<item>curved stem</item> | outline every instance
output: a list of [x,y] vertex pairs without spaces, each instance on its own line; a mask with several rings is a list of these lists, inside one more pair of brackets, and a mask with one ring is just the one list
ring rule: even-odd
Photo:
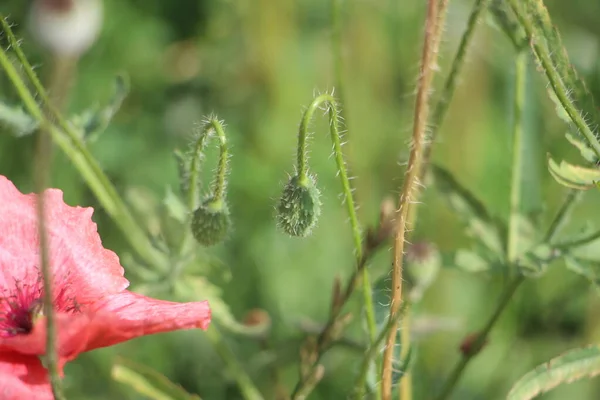
[[0,22],[23,69],[50,113],[50,117],[57,122],[58,128],[48,120],[31,94],[5,53],[4,49],[0,49],[0,63],[22,100],[29,113],[42,125],[46,125],[52,138],[72,161],[100,202],[124,234],[132,247],[141,259],[158,270],[166,270],[168,263],[165,255],[153,246],[145,231],[137,222],[110,181],[84,144],[79,133],[67,122],[52,104],[45,90],[19,46],[4,16],[0,13]]
[[[568,220],[574,207],[579,200],[583,196],[583,191],[571,189],[568,193],[562,205],[558,211],[557,214],[552,222],[544,240],[545,242],[549,243],[553,242],[556,236],[564,226]],[[586,244],[584,243],[575,243],[575,245],[580,244]],[[595,239],[594,237],[590,241]]]
[[[337,167],[352,231],[357,266],[363,258],[363,251],[361,231],[358,220],[350,183],[346,166],[344,161],[340,136],[339,119],[339,109],[335,98],[328,94],[322,94],[314,99],[305,112],[302,118],[299,130],[298,138],[297,161],[297,172],[300,183],[307,178],[307,145],[308,127],[313,117],[315,112],[321,105],[326,104],[328,108],[330,128],[330,137],[333,143],[333,149]],[[372,290],[368,270],[365,268],[362,276],[367,325],[369,334],[370,342],[375,339],[377,330],[372,297]]]
[[207,140],[211,138],[214,132],[219,140],[220,151],[216,177],[213,186],[213,191],[212,195],[218,200],[222,200],[226,186],[226,180],[228,173],[227,165],[229,156],[226,137],[222,122],[215,117],[211,117],[206,122],[196,141],[191,159],[189,171],[189,180],[187,197],[189,210],[192,211],[196,209],[200,195],[200,178],[201,164],[204,157],[204,151],[207,144]]
[[[442,30],[438,27],[439,17],[438,11],[446,9],[439,6],[438,0],[428,0],[425,33],[415,106],[412,137],[412,146],[399,201],[399,208],[396,216],[392,284],[392,298],[390,306],[390,319],[394,318],[402,304],[403,262],[405,238],[410,209],[418,197],[421,171],[423,163],[427,122],[429,117],[429,94],[436,64],[438,48],[440,41],[438,37]],[[381,388],[383,400],[391,400],[392,384],[393,360],[397,326],[396,322],[387,339],[383,359]]]

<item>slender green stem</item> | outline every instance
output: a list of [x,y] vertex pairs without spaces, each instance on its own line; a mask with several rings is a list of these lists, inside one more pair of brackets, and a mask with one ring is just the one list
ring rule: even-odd
[[545,27],[540,30],[533,21],[533,16],[529,15],[524,8],[524,3],[528,3],[531,9],[535,9],[530,0],[526,2],[522,0],[507,0],[521,25],[525,31],[533,50],[534,55],[541,66],[550,84],[554,93],[576,127],[586,139],[596,154],[600,157],[600,144],[591,128],[585,121],[585,117],[570,98],[570,91],[564,82],[572,80],[573,76],[560,76],[559,67],[562,72],[564,66],[554,64],[552,56],[552,52],[564,51],[558,48],[554,49],[550,49],[542,43],[545,39],[545,32],[551,28]]
[[577,239],[560,243],[554,246],[560,249],[567,249],[575,247],[579,247],[590,243],[600,238],[600,231],[596,231],[584,237]]
[[[491,330],[495,325],[502,313],[509,303],[517,289],[525,279],[524,275],[519,275],[512,278],[506,287],[498,302],[494,311],[486,323],[473,342],[472,348],[476,349],[481,348],[486,341]],[[479,352],[468,352],[463,354],[460,360],[455,366],[440,393],[435,399],[442,400],[449,398],[451,394],[467,366],[473,358]]]
[[[355,250],[355,254],[358,266],[363,257],[362,235],[357,216],[354,200],[346,166],[343,156],[340,134],[339,119],[339,111],[336,99],[332,96],[328,94],[322,94],[314,99],[305,112],[302,118],[299,130],[297,156],[297,172],[300,183],[307,179],[307,145],[308,127],[313,117],[316,110],[323,104],[327,104],[329,113],[330,131],[330,137],[333,143],[333,149],[336,163],[351,226]],[[371,343],[376,337],[376,322],[372,297],[372,289],[367,268],[363,269],[363,290],[367,323],[370,340]]]
[[521,51],[516,55],[515,70],[515,86],[513,110],[513,130],[512,139],[513,143],[512,156],[512,167],[510,195],[510,211],[507,244],[507,261],[511,265],[515,262],[518,255],[519,231],[519,219],[521,200],[522,172],[523,161],[522,158],[523,134],[523,109],[525,101],[525,91],[527,59],[525,51]]
[[53,139],[73,162],[105,209],[122,231],[129,242],[140,258],[148,264],[159,270],[165,270],[168,266],[167,257],[154,247],[144,230],[137,222],[110,181],[82,141],[81,136],[62,116],[52,104],[45,90],[19,46],[16,39],[3,15],[0,13],[0,22],[22,67],[38,93],[44,104],[48,109],[51,118],[57,121],[58,127],[50,123],[22,80],[3,49],[0,49],[0,63],[22,100],[29,113],[42,125],[48,125],[48,129]]
[[[433,142],[443,122],[450,103],[453,97],[457,82],[457,79],[461,72],[465,63],[467,51],[474,37],[475,29],[478,24],[480,17],[489,5],[490,0],[477,0],[474,4],[467,22],[467,27],[461,38],[458,49],[452,63],[450,71],[436,105],[432,114],[430,133]],[[428,163],[431,156],[432,146],[428,146],[425,151],[425,162]]]
[[335,84],[337,91],[337,96],[343,103],[345,99],[345,88],[343,74],[343,63],[342,40],[342,0],[330,0],[331,8],[331,38],[333,58],[333,65]]
[[213,186],[213,191],[212,195],[217,199],[222,199],[226,186],[226,180],[228,173],[227,165],[229,156],[227,142],[222,122],[215,117],[212,117],[207,120],[199,134],[195,143],[191,159],[189,171],[189,182],[187,196],[189,211],[195,210],[198,205],[200,196],[200,178],[201,166],[204,156],[205,148],[209,139],[215,134],[219,141],[220,151],[216,177]]
[[571,214],[574,207],[581,198],[583,194],[583,191],[571,189],[568,193],[563,203],[557,213],[551,224],[549,229],[544,239],[544,242],[549,243],[553,242],[556,236],[565,225],[569,218]]
[[65,400],[58,364],[56,315],[55,317],[54,306],[53,276],[50,264],[50,258],[48,246],[48,237],[46,228],[45,207],[45,191],[48,182],[49,176],[51,148],[51,141],[47,129],[43,127],[39,131],[36,155],[35,178],[36,190],[38,194],[36,205],[38,224],[38,231],[41,260],[41,273],[43,284],[43,313],[46,319],[46,346],[45,357],[53,395],[55,400]]
[[239,363],[234,353],[230,349],[223,339],[222,335],[216,326],[213,323],[206,332],[206,336],[227,366],[231,374],[235,379],[243,397],[246,400],[263,400],[263,397],[243,368]]

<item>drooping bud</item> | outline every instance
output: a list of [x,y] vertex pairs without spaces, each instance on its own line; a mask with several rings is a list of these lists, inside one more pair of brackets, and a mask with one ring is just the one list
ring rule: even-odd
[[79,56],[91,46],[98,36],[102,23],[103,12],[101,0],[35,0],[32,5],[30,13],[30,23],[33,34],[39,43],[56,55],[63,56]]
[[305,176],[302,180],[298,175],[294,175],[285,186],[281,197],[277,206],[277,223],[286,233],[292,236],[298,236],[303,237],[308,235],[316,224],[321,210],[320,193],[312,176]]
[[193,213],[191,226],[192,232],[196,240],[201,244],[205,246],[210,246],[215,245],[225,240],[230,229],[231,223],[228,208],[224,201],[211,197],[204,201]]

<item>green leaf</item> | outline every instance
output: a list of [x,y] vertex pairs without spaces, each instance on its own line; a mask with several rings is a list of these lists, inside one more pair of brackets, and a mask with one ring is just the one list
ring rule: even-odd
[[546,243],[542,243],[537,245],[518,258],[518,263],[522,273],[529,276],[534,275],[538,275],[544,272],[549,263],[556,258],[556,250]]
[[479,254],[474,251],[463,249],[458,249],[454,255],[454,264],[457,268],[466,272],[473,273],[485,272],[491,270],[491,263]]
[[600,182],[600,169],[587,168],[570,164],[562,160],[559,166],[553,159],[548,156],[548,168],[550,173],[558,183],[570,188],[581,190],[586,190],[596,186],[597,183]]
[[267,325],[251,326],[247,326],[237,321],[234,317],[229,307],[222,298],[222,292],[220,288],[210,282],[204,277],[188,275],[180,277],[175,284],[175,291],[179,299],[183,301],[196,301],[207,300],[210,304],[213,320],[217,322],[220,326],[229,331],[237,334],[256,337],[264,336],[266,332],[271,328]]
[[127,77],[119,75],[115,79],[115,87],[111,96],[108,102],[104,107],[86,111],[82,115],[78,117],[79,123],[83,130],[85,136],[88,140],[92,140],[100,133],[104,131],[114,116],[118,111],[129,92],[130,86]]
[[571,256],[565,256],[565,264],[568,269],[573,272],[583,277],[592,283],[596,288],[596,289],[600,289],[600,262],[589,260]]
[[596,163],[599,161],[598,157],[591,147],[590,148],[588,144],[572,135],[570,133],[566,133],[566,137],[569,142],[579,150],[583,158],[587,161],[591,163]]
[[38,123],[26,113],[25,113],[21,107],[11,107],[1,102],[0,103],[0,127],[6,129],[11,134],[16,137],[26,136],[33,133],[37,129]]
[[124,359],[120,359],[113,365],[111,373],[113,379],[123,384],[128,386],[140,394],[153,400],[200,400],[200,396],[187,393],[184,389],[153,369],[147,367]]
[[438,166],[433,165],[430,169],[433,175],[436,187],[444,196],[452,208],[463,220],[467,225],[468,233],[496,255],[503,257],[505,247],[504,242],[503,227],[489,215],[485,206],[468,190],[464,187],[454,178],[450,172]]
[[529,400],[543,393],[547,392],[561,384],[570,383],[583,378],[590,378],[600,373],[600,347],[595,345],[589,347],[574,349],[539,366],[522,377],[512,388],[507,396],[507,400]]

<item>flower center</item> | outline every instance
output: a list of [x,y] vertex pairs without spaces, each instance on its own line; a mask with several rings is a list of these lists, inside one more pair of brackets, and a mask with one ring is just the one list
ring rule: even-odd
[[[39,280],[33,284],[15,282],[14,288],[6,290],[0,289],[0,338],[30,333],[33,329],[35,323],[38,318],[43,316],[43,297],[44,295],[42,282]],[[61,289],[57,290],[54,303],[55,310],[68,313],[79,311],[78,305],[74,299],[69,299]]]

